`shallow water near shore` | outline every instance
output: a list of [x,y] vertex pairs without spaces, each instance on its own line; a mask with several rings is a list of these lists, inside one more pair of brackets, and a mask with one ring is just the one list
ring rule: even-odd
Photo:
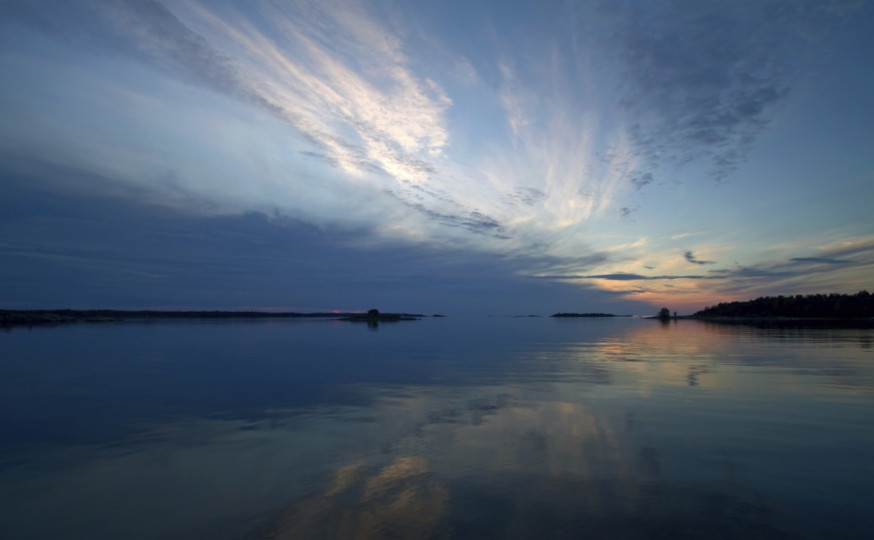
[[7,539],[192,538],[242,539],[265,538],[860,538],[874,535],[874,333],[869,329],[761,329],[684,320],[509,318],[433,318],[370,327],[328,320],[262,320],[123,322],[0,331],[0,537]]

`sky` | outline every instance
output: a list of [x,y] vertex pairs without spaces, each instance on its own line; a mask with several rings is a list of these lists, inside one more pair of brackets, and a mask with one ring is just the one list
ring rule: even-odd
[[845,0],[382,1],[1,1],[0,19],[0,309],[89,308],[151,309],[366,310],[488,315],[549,314],[561,311],[651,314],[663,306],[687,314],[720,302],[778,295],[874,290],[874,61],[874,2]]

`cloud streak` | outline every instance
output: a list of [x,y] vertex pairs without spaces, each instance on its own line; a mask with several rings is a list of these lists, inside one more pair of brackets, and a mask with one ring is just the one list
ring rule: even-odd
[[[443,114],[451,102],[439,85],[431,80],[418,77],[411,70],[396,38],[361,11],[353,11],[344,4],[334,5],[293,3],[285,7],[265,6],[263,15],[271,21],[270,32],[237,21],[246,19],[239,13],[234,26],[204,8],[192,8],[192,14],[209,29],[214,39],[237,56],[237,63],[245,74],[244,92],[294,126],[320,147],[330,161],[348,173],[362,177],[367,170],[379,170],[397,180],[425,181],[434,171],[427,159],[440,154],[449,139]],[[311,10],[323,24],[311,25],[302,16]]]

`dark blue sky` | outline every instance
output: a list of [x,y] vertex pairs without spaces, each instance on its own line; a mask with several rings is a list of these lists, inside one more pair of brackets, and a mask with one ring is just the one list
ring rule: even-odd
[[291,2],[4,2],[0,9],[0,255],[0,308],[78,307],[340,310],[365,309],[454,313],[524,314],[569,311],[652,312],[662,305],[687,312],[721,301],[761,295],[869,290],[874,272],[874,153],[874,68],[870,61],[874,8],[867,2],[684,2],[489,3]]

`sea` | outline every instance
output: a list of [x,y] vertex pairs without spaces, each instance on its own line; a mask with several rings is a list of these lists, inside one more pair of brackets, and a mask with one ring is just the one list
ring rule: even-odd
[[874,538],[874,333],[871,329],[775,328],[633,318],[451,317],[371,324],[321,319],[147,320],[0,329],[0,539],[122,539],[569,538]]

